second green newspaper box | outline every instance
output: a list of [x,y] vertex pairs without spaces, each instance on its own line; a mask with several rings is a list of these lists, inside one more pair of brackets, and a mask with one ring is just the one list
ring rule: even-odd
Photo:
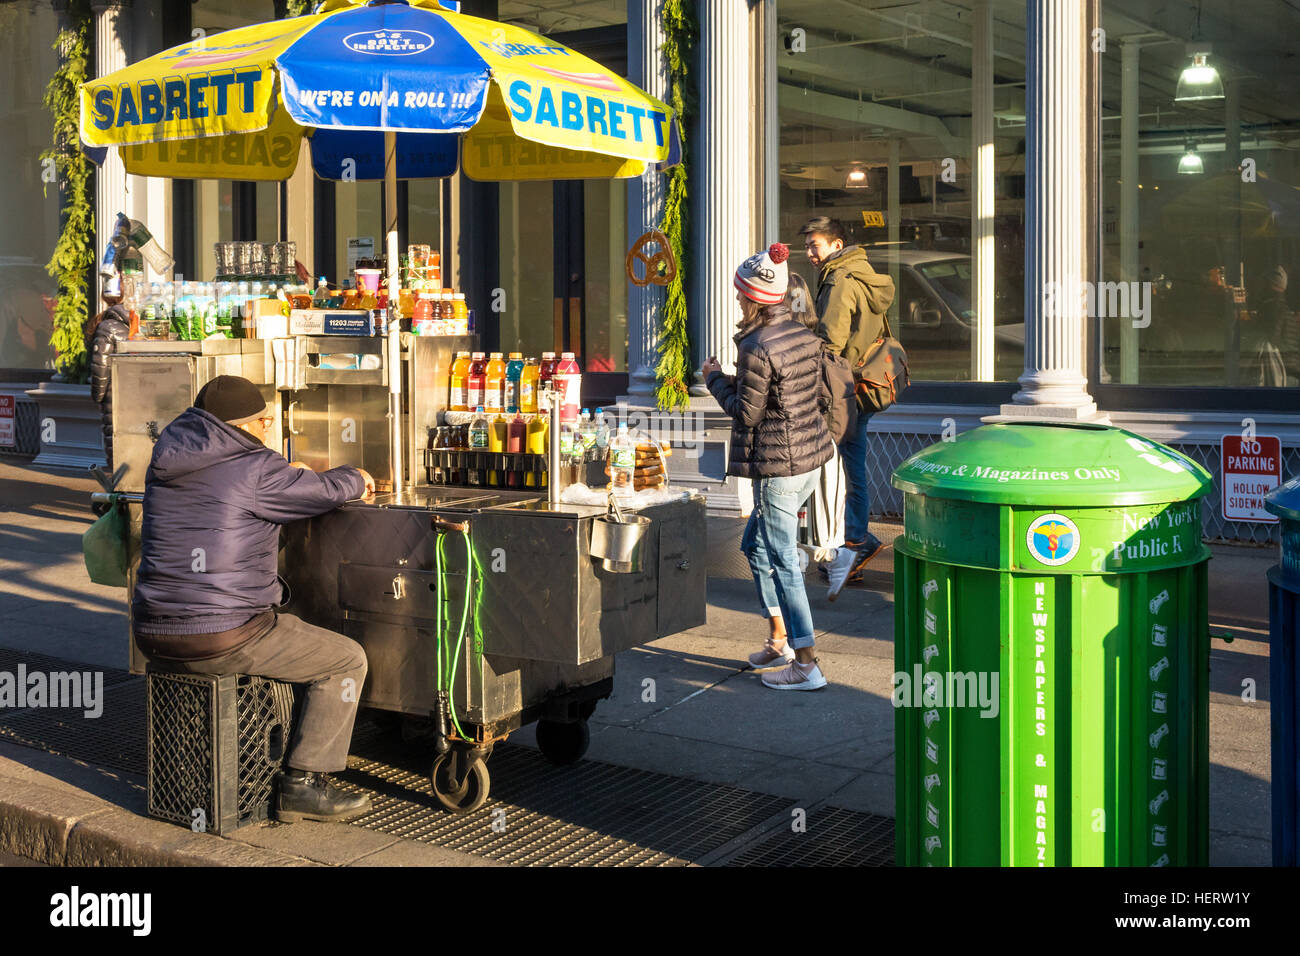
[[1202,541],[1200,499],[1213,485],[1205,469],[1171,449],[1115,427],[1017,423],[985,425],[917,453],[897,468],[892,483],[904,492],[904,533],[895,542],[897,858],[900,865],[1206,865],[1208,846],[1208,632],[1206,574],[1209,552]]

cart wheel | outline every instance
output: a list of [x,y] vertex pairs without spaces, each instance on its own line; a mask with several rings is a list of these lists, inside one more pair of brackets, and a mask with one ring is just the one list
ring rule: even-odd
[[581,719],[585,721],[593,715],[598,705],[599,701],[595,699],[584,701],[579,705],[579,712]]
[[553,763],[562,766],[576,763],[587,751],[590,741],[590,733],[587,720],[583,719],[573,722],[561,722],[542,719],[537,723],[536,734],[538,746],[545,757]]
[[482,807],[487,800],[490,788],[490,777],[484,760],[480,754],[454,750],[440,755],[434,760],[430,774],[433,791],[439,802],[447,811],[458,814],[470,813]]

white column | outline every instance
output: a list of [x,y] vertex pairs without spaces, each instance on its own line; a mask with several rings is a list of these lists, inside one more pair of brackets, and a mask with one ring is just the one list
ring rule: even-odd
[[[652,396],[655,391],[660,313],[664,300],[664,288],[654,285],[639,287],[629,281],[627,287],[627,317],[629,396]],[[666,102],[669,96],[667,68],[660,51],[664,35],[661,19],[662,0],[627,0],[629,80],[651,95]],[[668,178],[650,168],[641,178],[629,181],[627,193],[627,240],[629,246],[649,230],[661,227]]]
[[[707,0],[699,5],[700,35],[699,131],[696,145],[691,151],[695,197],[692,219],[693,250],[691,260],[694,361],[695,369],[712,354],[727,366],[734,364],[736,347],[733,338],[739,316],[732,279],[737,266],[756,250],[749,248],[752,191],[757,187],[750,176],[750,96],[749,25],[747,5],[737,0]],[[708,394],[702,383],[691,390],[695,394]]]
[[1085,106],[1085,5],[1073,0],[1026,0],[1027,87],[1026,184],[1025,370],[1012,404],[1002,406],[1002,415],[1092,420],[1097,414],[1083,371],[1085,316],[1080,292],[1085,275],[1084,184]]
[[[1120,157],[1120,202],[1119,217],[1121,281],[1136,282],[1139,278],[1138,243],[1139,231],[1139,83],[1139,42],[1132,40],[1122,41]],[[1137,383],[1139,376],[1139,331],[1128,318],[1119,318],[1120,353],[1120,382],[1130,384]]]
[[972,85],[973,89],[971,171],[971,245],[973,257],[973,304],[976,318],[971,357],[971,381],[992,381],[994,377],[995,187],[994,172],[993,59],[992,9],[990,0],[975,0],[972,22]]
[[[900,240],[900,143],[898,138],[891,137],[888,144],[888,156],[886,200],[886,218],[889,244],[891,249],[898,249]],[[889,270],[896,293],[887,313],[894,323],[892,330],[896,332],[901,325],[900,311],[900,265],[897,256],[891,256]]]
[[[127,66],[128,10],[131,0],[94,0],[91,6],[94,18],[95,40],[95,55],[94,72],[96,77],[101,77]],[[128,212],[127,177],[121,160],[116,149],[110,149],[103,165],[98,168],[95,211],[96,219],[95,257],[98,262],[113,231],[118,212]],[[98,311],[100,288],[96,287],[91,309]]]
[[780,145],[779,140],[780,128],[777,53],[779,46],[777,0],[765,0],[762,12],[763,36],[759,54],[762,58],[763,97],[762,134],[764,138],[763,154],[764,190],[763,199],[762,234],[768,242],[777,240],[797,243],[799,236],[780,236]]

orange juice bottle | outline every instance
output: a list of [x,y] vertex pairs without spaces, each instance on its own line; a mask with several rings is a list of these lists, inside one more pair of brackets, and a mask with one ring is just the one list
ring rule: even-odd
[[500,413],[504,410],[504,394],[507,365],[503,359],[503,352],[492,352],[486,368],[485,387],[486,394],[484,404],[488,411]]
[[466,351],[459,351],[451,368],[450,381],[450,388],[449,411],[469,411],[468,390],[469,372],[471,363],[470,352]]
[[529,357],[525,361],[520,373],[518,402],[520,412],[526,414],[536,414],[538,410],[538,396],[540,368],[536,357]]

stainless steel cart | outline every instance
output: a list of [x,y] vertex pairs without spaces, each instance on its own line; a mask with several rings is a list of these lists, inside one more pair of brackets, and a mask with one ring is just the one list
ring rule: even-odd
[[[705,501],[698,494],[640,510],[649,521],[636,571],[610,572],[590,552],[593,524],[605,516],[604,507],[561,504],[543,488],[465,487],[427,484],[426,454],[447,402],[446,375],[456,351],[473,349],[475,337],[404,337],[398,376],[388,362],[384,340],[320,337],[143,345],[114,358],[114,433],[127,439],[122,484],[138,542],[144,474],[155,437],[214,374],[242,374],[262,387],[276,410],[277,428],[267,443],[319,469],[350,463],[393,478],[390,491],[284,528],[280,571],[287,584],[285,611],[353,638],[364,647],[370,665],[360,704],[387,713],[406,738],[429,746],[433,790],[445,809],[467,813],[485,802],[491,784],[486,765],[494,744],[534,720],[540,749],[557,764],[577,761],[588,747],[587,721],[599,700],[610,695],[616,653],[705,622]],[[402,418],[395,440],[388,411],[391,392],[399,393]],[[132,643],[132,669],[141,673],[145,662]],[[338,356],[356,355],[355,368],[338,368]]]

